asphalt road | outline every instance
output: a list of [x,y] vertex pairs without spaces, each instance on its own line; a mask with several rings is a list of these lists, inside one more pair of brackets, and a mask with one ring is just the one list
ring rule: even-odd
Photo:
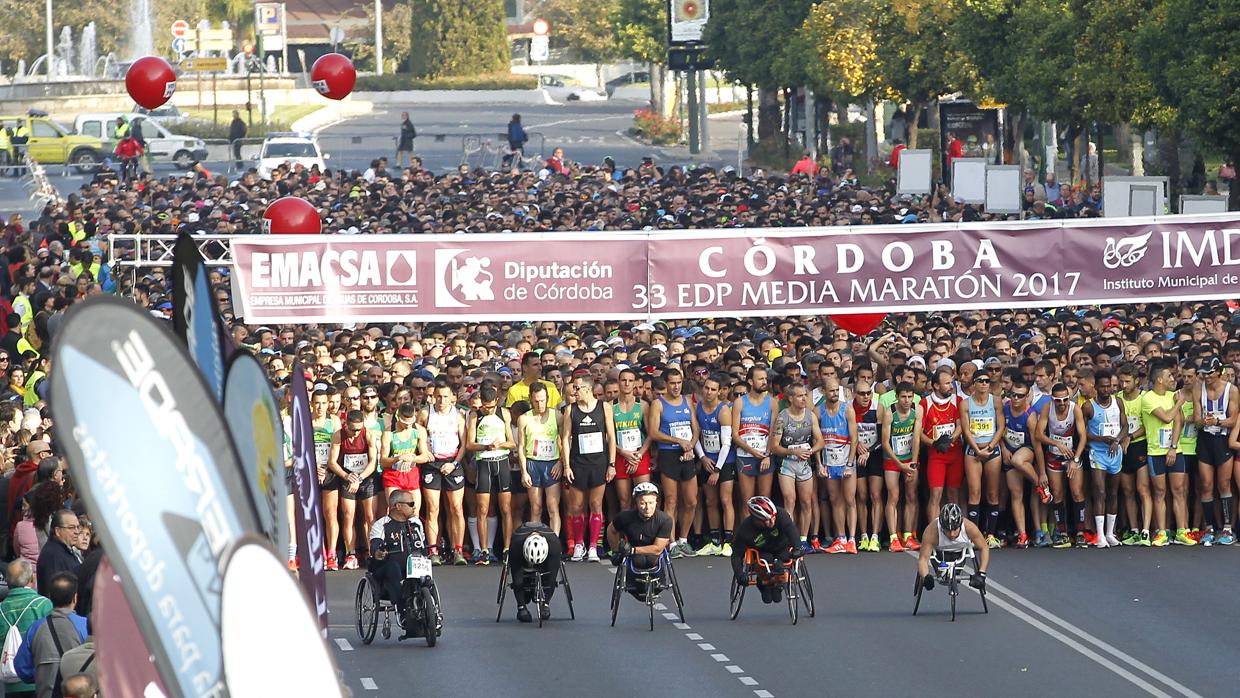
[[785,605],[763,606],[756,594],[748,593],[738,621],[727,620],[729,568],[724,558],[685,559],[675,563],[687,606],[684,627],[657,613],[654,633],[648,630],[645,607],[625,596],[615,628],[609,628],[610,564],[569,564],[577,617],[570,621],[562,597],[553,601],[553,617],[544,628],[518,623],[510,595],[502,622],[495,622],[499,568],[436,568],[446,623],[437,648],[427,648],[423,640],[382,640],[363,646],[354,628],[353,598],[359,573],[332,573],[329,577],[331,632],[338,664],[355,695],[467,695],[628,697],[643,692],[661,695],[757,696],[937,695],[1226,696],[1235,695],[1240,675],[1234,643],[1240,604],[1234,592],[1238,549],[1126,549],[1118,550],[1002,550],[992,557],[988,615],[983,615],[978,595],[966,590],[959,600],[959,620],[949,623],[947,593],[939,587],[926,595],[918,617],[911,616],[914,557],[887,553],[809,558],[819,614],[791,627]]

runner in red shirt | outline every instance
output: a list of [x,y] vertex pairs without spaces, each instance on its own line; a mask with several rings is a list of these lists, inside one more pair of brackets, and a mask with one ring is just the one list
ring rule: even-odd
[[963,456],[960,439],[961,435],[959,404],[955,388],[953,371],[946,366],[936,371],[933,392],[923,400],[925,415],[923,422],[923,436],[930,445],[927,466],[927,482],[930,489],[927,511],[938,511],[945,486],[951,490],[948,494],[948,502],[958,502],[963,473]]

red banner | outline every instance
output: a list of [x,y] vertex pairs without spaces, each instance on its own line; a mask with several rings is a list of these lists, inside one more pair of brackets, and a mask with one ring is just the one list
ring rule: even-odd
[[378,237],[234,238],[232,246],[246,322],[393,322],[437,319],[488,320],[666,318],[872,313],[1240,298],[1240,213],[1146,219],[1078,219],[1063,221],[632,233],[384,236]]

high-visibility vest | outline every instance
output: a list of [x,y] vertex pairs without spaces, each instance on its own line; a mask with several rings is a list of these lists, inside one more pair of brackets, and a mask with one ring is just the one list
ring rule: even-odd
[[68,224],[68,229],[72,239],[75,244],[82,241],[86,236],[85,226],[81,223],[77,221],[70,221]]
[[71,262],[69,269],[70,273],[76,281],[84,270],[89,271],[92,277],[95,281],[99,281],[99,274],[102,264],[99,262],[93,262],[88,268],[77,262]]
[[0,151],[10,151],[12,144],[11,137],[7,128],[0,126]]
[[115,136],[118,140],[124,138],[129,133],[130,127],[130,123],[123,121],[119,121],[115,130]]
[[37,349],[23,336],[17,343],[17,349],[19,356],[23,356],[27,351],[32,352],[37,356],[35,357],[41,356]]
[[34,406],[40,399],[35,390],[37,383],[45,377],[45,373],[41,371],[35,370],[31,375],[25,384],[24,406],[29,407]]
[[20,316],[22,328],[28,327],[32,320],[33,316],[32,304],[29,298],[24,294],[19,294],[14,300],[12,304],[13,311]]

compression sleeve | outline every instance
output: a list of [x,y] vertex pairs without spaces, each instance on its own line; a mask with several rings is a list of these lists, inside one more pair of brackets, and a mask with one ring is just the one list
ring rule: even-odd
[[732,427],[729,425],[722,425],[720,428],[721,449],[718,455],[718,465],[726,463],[732,444]]

